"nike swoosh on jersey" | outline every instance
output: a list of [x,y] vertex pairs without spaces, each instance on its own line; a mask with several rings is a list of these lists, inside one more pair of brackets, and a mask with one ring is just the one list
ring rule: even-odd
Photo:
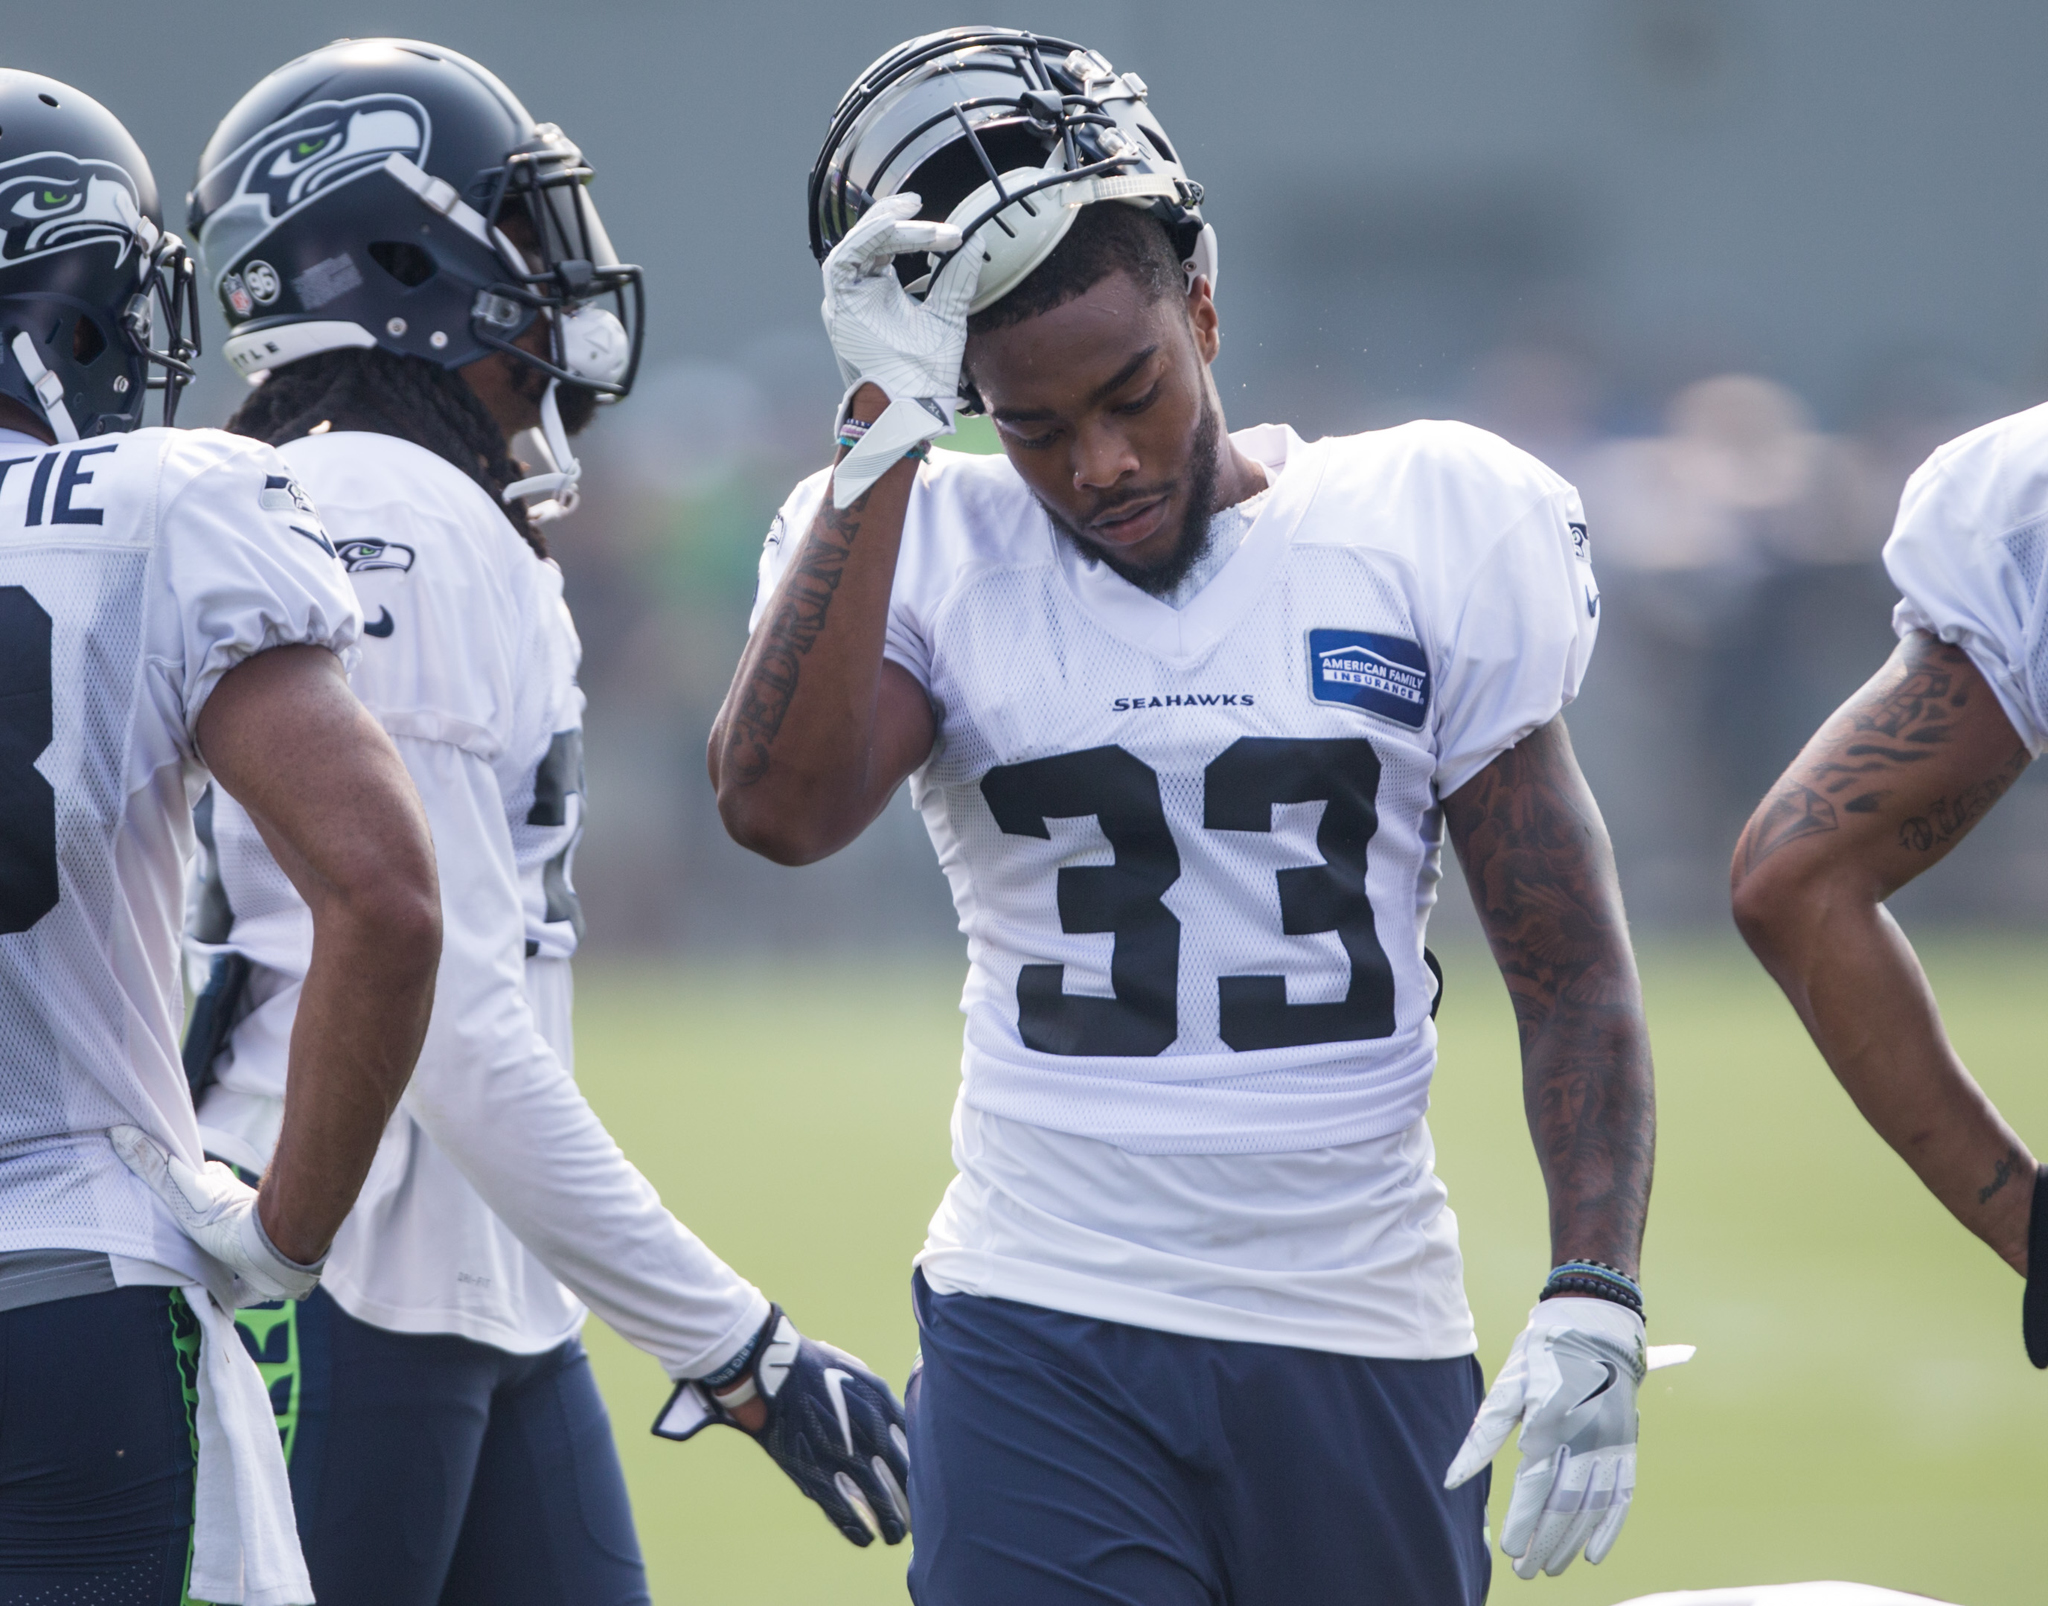
[[378,638],[386,638],[392,635],[395,628],[395,621],[387,607],[381,607],[380,616],[376,621],[366,622],[363,627],[364,634]]

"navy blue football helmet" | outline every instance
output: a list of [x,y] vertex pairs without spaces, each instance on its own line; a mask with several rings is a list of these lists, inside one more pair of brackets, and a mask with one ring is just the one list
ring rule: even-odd
[[[455,51],[417,41],[383,38],[337,41],[267,75],[230,110],[203,151],[187,218],[212,292],[232,330],[223,353],[245,378],[322,350],[371,345],[457,369],[493,351],[509,351],[551,377],[615,398],[630,391],[640,354],[643,302],[641,269],[619,262],[588,191],[593,171],[557,126],[536,121],[498,77]],[[538,317],[551,326],[545,355],[513,345]]]
[[91,97],[58,81],[23,71],[0,68],[0,392],[44,419],[59,442],[138,428],[150,389],[163,393],[163,423],[171,424],[198,350],[195,275],[191,258],[176,236],[164,233],[154,178],[138,145],[112,113]]

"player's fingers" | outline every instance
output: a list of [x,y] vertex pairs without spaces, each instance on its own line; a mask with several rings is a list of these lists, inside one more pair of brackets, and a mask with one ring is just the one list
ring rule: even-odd
[[1632,1499],[1636,1475],[1636,1454],[1633,1447],[1628,1447],[1617,1458],[1612,1488],[1608,1493],[1608,1505],[1598,1524],[1586,1540],[1585,1553],[1588,1562],[1596,1565],[1604,1560],[1618,1538]]
[[[935,314],[948,319],[956,319],[964,316],[975,295],[986,255],[978,241],[968,241],[955,247],[945,246],[935,247],[935,252],[953,248],[954,253],[937,275],[926,297],[925,305]],[[954,238],[958,242],[958,230],[953,230]]]
[[1517,1471],[1507,1511],[1502,1522],[1501,1549],[1511,1557],[1525,1557],[1536,1534],[1559,1469],[1558,1462],[1569,1460],[1569,1452],[1561,1447],[1550,1457],[1534,1463],[1525,1462]]
[[1618,1539],[1627,1515],[1633,1489],[1624,1489],[1617,1492],[1615,1500],[1585,1543],[1585,1557],[1589,1564],[1597,1565],[1604,1561]]
[[843,1471],[834,1474],[833,1483],[844,1513],[835,1513],[827,1506],[828,1513],[850,1541],[865,1549],[880,1532],[881,1528],[870,1503],[851,1476]]
[[881,1484],[896,1510],[901,1522],[901,1532],[888,1542],[894,1543],[909,1531],[910,1513],[906,1489],[883,1457],[876,1456],[872,1462],[877,1481]]

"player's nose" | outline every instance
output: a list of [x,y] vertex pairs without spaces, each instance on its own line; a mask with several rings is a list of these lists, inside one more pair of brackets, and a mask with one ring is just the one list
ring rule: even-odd
[[1101,494],[1138,473],[1141,463],[1128,437],[1121,431],[1100,422],[1082,424],[1075,432],[1072,464],[1073,484],[1076,491],[1085,494]]

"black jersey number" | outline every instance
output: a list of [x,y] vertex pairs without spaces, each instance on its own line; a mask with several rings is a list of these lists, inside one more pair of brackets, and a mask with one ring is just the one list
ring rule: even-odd
[[[1056,893],[1063,932],[1113,934],[1110,999],[1064,993],[1064,965],[1025,965],[1018,982],[1020,1036],[1028,1047],[1055,1055],[1159,1055],[1176,1038],[1180,921],[1160,900],[1179,877],[1180,855],[1164,816],[1156,772],[1118,745],[991,769],[980,786],[1002,831],[1049,840],[1048,819],[1094,816],[1115,855],[1110,865],[1062,868]],[[1322,801],[1327,805],[1316,836],[1323,863],[1278,871],[1282,929],[1288,936],[1335,932],[1351,963],[1346,997],[1337,1003],[1288,1004],[1284,976],[1219,977],[1221,1036],[1238,1051],[1386,1037],[1394,1030],[1393,978],[1364,888],[1368,845],[1376,830],[1380,761],[1365,739],[1309,740],[1242,738],[1204,772],[1204,826],[1216,830],[1270,831],[1274,804]]]
[[993,769],[982,778],[981,791],[1002,831],[1049,840],[1048,819],[1094,816],[1115,853],[1111,865],[1063,867],[1058,873],[1057,900],[1063,932],[1112,934],[1111,999],[1064,993],[1064,965],[1025,965],[1017,986],[1020,1037],[1035,1051],[1063,1055],[1153,1056],[1162,1052],[1177,1036],[1177,983],[1181,922],[1160,900],[1180,875],[1180,856],[1164,815],[1156,772],[1121,747],[1112,745]]
[[[525,820],[530,826],[559,827],[568,823],[568,798],[586,791],[581,730],[556,732],[536,772],[534,801]],[[569,841],[544,866],[545,921],[552,924],[568,921],[579,944],[586,931],[579,899],[569,879],[570,862],[582,832],[581,815]]]
[[1391,968],[1376,933],[1374,913],[1365,889],[1368,845],[1377,828],[1376,798],[1381,768],[1376,752],[1365,739],[1303,740],[1246,737],[1234,742],[1204,773],[1204,825],[1211,830],[1270,831],[1273,805],[1324,801],[1316,842],[1325,862],[1277,872],[1282,929],[1289,936],[1335,932],[1351,964],[1347,995],[1337,1002],[1288,1004],[1285,976],[1233,976],[1220,978],[1220,1035],[1232,1050],[1243,1051],[1387,1037],[1394,1031],[1394,992]]
[[24,586],[0,586],[0,934],[25,932],[57,905],[59,894],[54,788],[34,766],[53,738],[52,620]]

